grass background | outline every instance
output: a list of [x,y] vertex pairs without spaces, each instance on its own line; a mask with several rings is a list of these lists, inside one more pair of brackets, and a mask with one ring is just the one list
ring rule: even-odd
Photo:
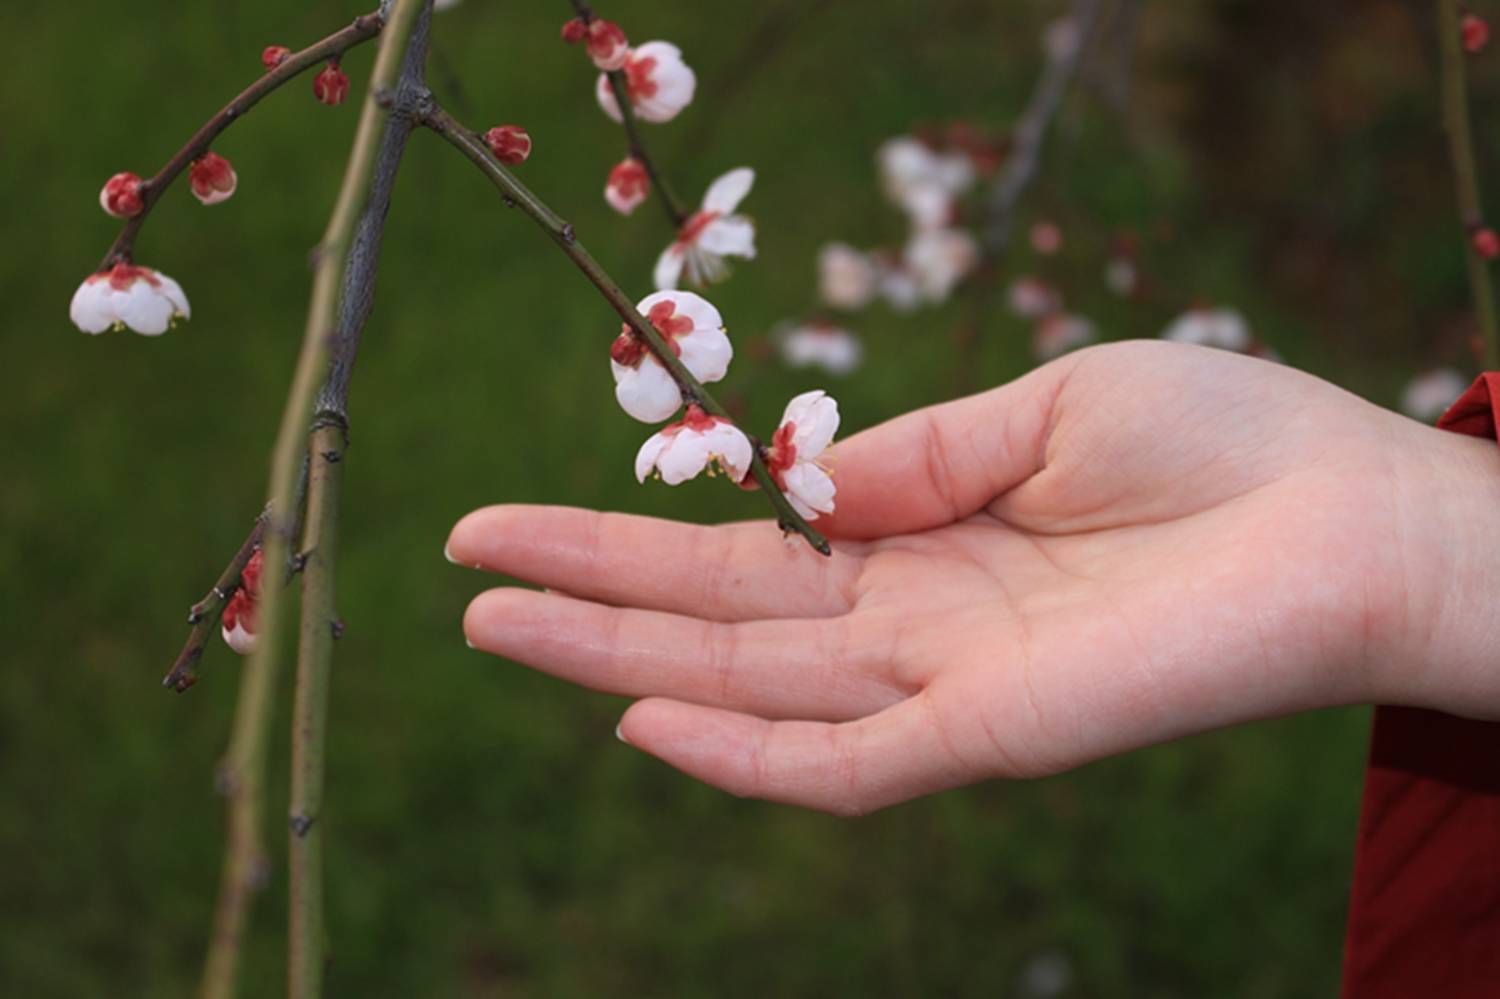
[[[418,133],[397,189],[377,301],[355,387],[338,590],[348,631],[336,654],[327,817],[332,996],[1032,995],[1050,966],[1076,996],[1328,996],[1335,987],[1368,715],[1337,711],[1200,737],[1030,784],[996,784],[945,794],[852,822],[727,798],[614,742],[620,699],[581,692],[465,649],[458,624],[467,599],[487,583],[441,560],[447,528],[470,508],[497,501],[560,502],[705,521],[763,515],[761,499],[704,483],[675,490],[635,485],[629,464],[643,430],[613,405],[603,349],[619,326],[565,260],[448,147]],[[120,168],[150,174],[210,112],[257,73],[263,44],[303,45],[361,10],[345,1],[188,4],[79,2],[0,6],[0,177],[3,348],[0,612],[9,646],[0,686],[0,987],[15,997],[192,994],[217,881],[223,815],[210,783],[232,709],[238,660],[215,643],[193,693],[174,698],[156,686],[185,634],[181,616],[234,550],[263,497],[266,460],[306,310],[306,255],[324,225],[357,110],[317,106],[300,80],[264,103],[217,146],[239,170],[239,194],[210,212],[176,189],[145,227],[137,258],[178,278],[194,302],[194,320],[160,339],[76,333],[65,303],[116,232],[94,203],[102,179]],[[1183,302],[1236,304],[1287,359],[1385,403],[1419,366],[1467,360],[1466,290],[1438,119],[1430,25],[1414,3],[1286,5],[1146,5],[1130,110],[1115,112],[1087,87],[1067,108],[1027,215],[1061,220],[1069,248],[1047,271],[1111,338],[1154,334]],[[755,165],[760,257],[713,294],[742,350],[725,391],[766,427],[789,395],[821,383],[838,393],[849,432],[951,394],[962,301],[907,317],[875,308],[852,321],[870,346],[867,367],[845,382],[785,371],[763,357],[763,332],[813,304],[815,251],[823,241],[899,242],[902,222],[877,194],[872,150],[915,122],[969,118],[1001,128],[1018,112],[1039,67],[1037,34],[1058,3],[779,2],[736,5],[618,0],[606,8],[637,40],[670,37],[700,74],[696,104],[650,136],[678,189],[691,197],[730,166]],[[626,287],[644,293],[665,231],[654,203],[621,220],[599,195],[622,138],[594,105],[587,61],[555,40],[566,4],[471,0],[436,21],[434,89],[470,125],[525,122],[537,145],[522,173]],[[285,828],[271,822],[276,871],[255,912],[245,995],[281,989]],[[1109,298],[1099,279],[1111,232],[1140,232],[1154,295],[1144,304]],[[1029,368],[1028,329],[997,312],[985,326],[979,381],[996,384]],[[1495,78],[1477,65],[1480,146],[1491,153]],[[270,814],[285,804],[284,702]],[[345,60],[358,93],[373,51],[367,47]],[[1009,272],[1040,266],[1018,249]]]

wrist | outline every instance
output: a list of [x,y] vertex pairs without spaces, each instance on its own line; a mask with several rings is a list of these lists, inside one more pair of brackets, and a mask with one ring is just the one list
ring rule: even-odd
[[1500,447],[1495,440],[1410,425],[1404,428],[1412,437],[1412,460],[1402,460],[1396,499],[1400,505],[1398,543],[1402,549],[1405,620],[1400,622],[1388,662],[1370,664],[1376,702],[1428,707],[1468,717],[1500,719]]

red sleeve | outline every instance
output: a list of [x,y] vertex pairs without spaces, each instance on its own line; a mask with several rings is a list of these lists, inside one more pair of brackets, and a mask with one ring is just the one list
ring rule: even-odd
[[[1378,999],[1500,997],[1500,723],[1477,722],[1419,708],[1377,707],[1357,841],[1344,962],[1342,999]],[[1475,436],[1496,437],[1496,404],[1500,402],[1500,373],[1484,373],[1439,421],[1438,427]]]

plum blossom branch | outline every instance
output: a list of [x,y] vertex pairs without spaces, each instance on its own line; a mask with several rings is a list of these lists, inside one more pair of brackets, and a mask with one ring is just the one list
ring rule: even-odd
[[[629,154],[642,165],[653,187],[657,192],[670,222],[675,230],[681,229],[691,214],[673,191],[645,145],[629,94],[628,82],[625,69],[614,69],[606,74],[620,111],[621,123],[626,133]],[[582,0],[570,0],[580,20],[587,26],[596,16],[589,4]]]
[[[574,229],[492,157],[483,139],[434,104],[422,122],[443,137],[476,165],[500,191],[507,205],[519,208],[551,237],[674,379],[686,404],[695,404],[710,415],[730,420],[729,414],[686,367],[652,324],[646,321],[627,296],[577,239]],[[799,534],[816,550],[825,555],[832,553],[826,538],[797,513],[765,465],[765,446],[752,437],[753,452],[750,472],[776,510],[779,526],[785,531]]]
[[[294,519],[289,517],[300,453],[319,380],[327,369],[334,319],[337,284],[344,271],[357,213],[366,201],[372,183],[377,147],[386,116],[374,96],[392,89],[420,13],[431,5],[425,0],[396,0],[385,26],[338,198],[314,260],[314,281],[305,336],[271,460],[271,501],[264,539],[265,563],[280,566],[290,547]],[[219,899],[204,974],[202,994],[207,999],[226,999],[235,993],[241,941],[251,898],[264,879],[267,866],[261,835],[267,744],[278,669],[277,612],[284,583],[279,572],[264,574],[260,596],[260,633],[254,653],[246,663],[229,746],[220,769],[220,786],[229,798],[229,825]]]
[[1500,369],[1500,342],[1493,289],[1486,260],[1475,239],[1483,229],[1483,217],[1469,114],[1463,32],[1457,0],[1440,0],[1438,7],[1438,29],[1441,52],[1443,118],[1453,167],[1460,220],[1470,237],[1466,251],[1469,282],[1483,339],[1485,369]]
[[172,183],[192,162],[205,154],[215,139],[267,95],[307,69],[338,56],[379,34],[385,22],[378,11],[356,17],[351,24],[302,50],[288,55],[233,99],[203,125],[156,174],[140,183],[138,191],[142,203],[139,211],[127,220],[100,265],[100,271],[131,260],[136,238],[154,206]]
[[229,599],[240,585],[241,574],[254,553],[260,546],[269,513],[268,509],[261,512],[243,543],[207,594],[190,608],[188,619],[191,629],[187,640],[169,672],[162,682],[163,686],[180,693],[190,688],[198,680],[196,668],[207,644],[219,626],[220,613]]

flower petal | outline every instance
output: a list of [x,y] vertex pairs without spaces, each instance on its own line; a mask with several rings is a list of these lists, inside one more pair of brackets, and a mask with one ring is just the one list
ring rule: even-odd
[[653,282],[659,290],[674,290],[679,285],[684,264],[683,245],[674,241],[666,247],[659,257],[653,272]]
[[722,317],[717,308],[701,296],[693,292],[684,290],[667,289],[650,294],[638,302],[636,308],[643,315],[648,315],[652,307],[663,301],[671,301],[676,309],[674,315],[682,315],[691,319],[694,330],[721,329],[724,325]]
[[655,358],[648,355],[634,369],[611,364],[616,370],[616,398],[626,413],[638,420],[649,423],[661,422],[671,417],[682,404],[681,393],[671,375]]
[[623,123],[623,116],[607,75],[600,72],[596,84],[596,98],[602,110],[613,120],[618,123]]
[[699,235],[697,245],[703,250],[713,254],[742,257],[748,259],[755,258],[755,224],[747,217],[740,214],[718,218],[709,223]]
[[749,469],[752,458],[752,447],[746,435],[730,422],[716,421],[714,428],[702,434],[708,452],[718,463],[723,471],[736,482],[744,478]]
[[686,428],[674,436],[658,458],[657,465],[664,483],[668,485],[676,485],[695,477],[707,467],[711,457],[708,436]]
[[792,438],[796,448],[799,462],[814,459],[828,447],[836,433],[839,425],[839,415],[836,401],[821,390],[813,390],[794,397],[788,404],[784,412],[782,424],[790,422],[796,426]]
[[118,318],[110,307],[109,296],[109,285],[107,280],[90,281],[86,279],[77,289],[70,303],[69,317],[81,331],[92,334],[98,334],[110,328]]
[[117,300],[120,320],[137,333],[154,336],[164,333],[169,327],[176,308],[167,296],[144,279],[138,279]]
[[732,214],[751,189],[755,178],[754,169],[747,167],[740,167],[732,170],[717,178],[708,188],[702,203],[702,210],[727,215]]
[[646,440],[638,451],[635,461],[635,472],[638,482],[644,483],[645,479],[656,465],[661,454],[668,444],[671,438],[659,432],[654,434]]
[[734,353],[731,343],[723,328],[694,329],[690,334],[676,338],[676,344],[681,349],[680,359],[684,365],[699,381],[706,383],[718,381],[725,377]]
[[836,487],[831,477],[821,468],[814,463],[799,460],[783,474],[786,495],[798,513],[808,520],[816,519],[819,514],[830,514],[834,512]]

